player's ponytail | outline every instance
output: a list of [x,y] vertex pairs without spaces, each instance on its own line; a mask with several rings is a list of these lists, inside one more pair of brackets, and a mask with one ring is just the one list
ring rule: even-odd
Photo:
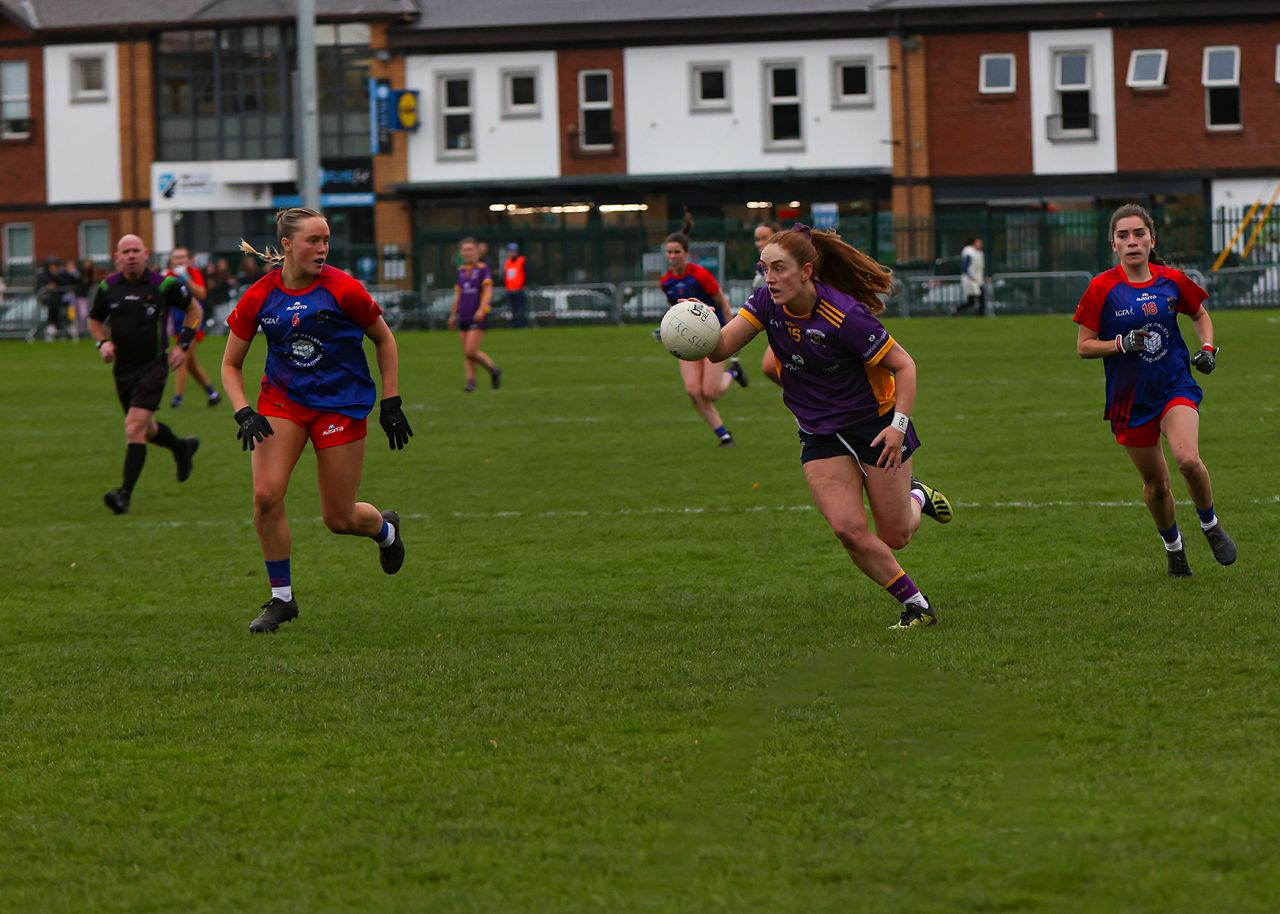
[[[275,219],[277,239],[282,239],[291,237],[300,230],[304,222],[311,218],[326,218],[321,212],[305,207],[288,207],[277,211]],[[238,248],[245,254],[257,257],[272,267],[283,264],[285,257],[281,251],[268,244],[261,253],[242,239]]]
[[694,223],[692,214],[687,207],[684,210],[684,215],[681,230],[668,235],[664,241],[664,245],[671,243],[677,243],[684,251],[688,252],[690,248],[692,231]]
[[814,278],[857,298],[871,314],[880,314],[885,308],[879,296],[893,291],[892,271],[866,254],[843,241],[835,231],[816,231],[798,223],[793,229],[776,234],[768,243],[780,245],[799,264],[812,263],[814,267]]

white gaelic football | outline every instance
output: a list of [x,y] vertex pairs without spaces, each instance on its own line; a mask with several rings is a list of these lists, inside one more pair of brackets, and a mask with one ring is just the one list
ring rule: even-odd
[[699,301],[686,299],[678,302],[668,309],[661,323],[660,336],[663,346],[680,360],[695,361],[708,357],[720,339],[720,323],[714,307]]

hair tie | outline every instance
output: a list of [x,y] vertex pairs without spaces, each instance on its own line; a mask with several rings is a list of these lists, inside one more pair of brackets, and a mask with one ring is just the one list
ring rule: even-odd
[[812,229],[807,225],[801,222],[797,222],[793,224],[791,231],[801,233],[807,238],[812,238]]

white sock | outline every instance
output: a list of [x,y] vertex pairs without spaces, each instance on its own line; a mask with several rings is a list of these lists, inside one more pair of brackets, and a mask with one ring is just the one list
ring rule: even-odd
[[925,495],[923,491],[919,489],[913,488],[909,492],[909,496],[918,503],[922,511],[925,504]]
[[271,594],[273,599],[277,598],[287,603],[293,599],[291,585],[280,587],[271,587]]
[[375,540],[381,548],[386,548],[390,546],[395,542],[396,534],[395,526],[388,521],[387,524],[389,531],[386,540]]
[[1203,522],[1200,522],[1200,526],[1202,530],[1206,532],[1212,529],[1218,525],[1219,520],[1215,514],[1213,521],[1207,524]]
[[918,592],[906,600],[904,605],[915,605],[924,608],[928,608],[929,604],[922,593]]
[[1173,543],[1165,542],[1162,538],[1161,541],[1165,549],[1169,552],[1177,552],[1183,549],[1183,543],[1180,534]]

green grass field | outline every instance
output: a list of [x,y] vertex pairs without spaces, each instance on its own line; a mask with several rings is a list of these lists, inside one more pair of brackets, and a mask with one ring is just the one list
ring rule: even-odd
[[[320,522],[312,456],[303,455],[289,500],[300,618],[273,636],[251,637],[246,628],[268,592],[251,516],[249,467],[226,406],[161,410],[162,421],[203,440],[192,479],[178,486],[168,454],[153,448],[128,516],[112,517],[100,496],[118,483],[124,442],[110,375],[88,344],[0,344],[4,583],[0,596],[0,907],[8,912],[1051,912],[1273,912],[1280,892],[1277,575],[1278,313],[1217,313],[1220,370],[1207,379],[1201,442],[1225,525],[1239,543],[1241,560],[1226,570],[1213,563],[1180,480],[1174,483],[1194,578],[1171,582],[1135,473],[1102,420],[1102,365],[1077,359],[1069,317],[887,321],[920,365],[918,474],[946,490],[959,508],[948,528],[927,522],[900,560],[940,609],[938,629],[890,633],[897,604],[857,573],[808,501],[792,420],[760,373],[721,402],[739,447],[722,452],[683,396],[676,366],[642,327],[493,332],[486,345],[507,371],[503,390],[463,395],[457,341],[450,333],[401,335],[402,391],[417,436],[397,454],[374,428],[361,496],[404,515],[408,560],[398,577],[382,576],[372,543],[330,535]],[[201,347],[204,364],[217,365],[218,340]]]

